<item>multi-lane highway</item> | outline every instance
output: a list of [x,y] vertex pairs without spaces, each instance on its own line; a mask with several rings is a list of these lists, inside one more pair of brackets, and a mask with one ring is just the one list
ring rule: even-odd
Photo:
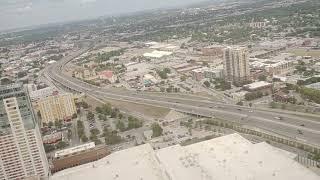
[[270,109],[258,109],[214,102],[209,99],[203,98],[197,98],[194,96],[190,96],[190,98],[176,96],[166,96],[165,94],[157,93],[150,93],[136,92],[116,89],[106,89],[91,85],[77,79],[71,77],[63,73],[64,66],[73,59],[88,51],[91,48],[85,48],[71,54],[60,61],[52,65],[45,69],[44,74],[47,77],[52,81],[68,88],[79,92],[83,92],[91,96],[102,100],[109,99],[133,103],[170,108],[183,112],[205,116],[226,119],[224,120],[232,121],[270,131],[286,136],[304,141],[313,144],[320,145],[320,116],[312,115],[301,113],[274,110]]

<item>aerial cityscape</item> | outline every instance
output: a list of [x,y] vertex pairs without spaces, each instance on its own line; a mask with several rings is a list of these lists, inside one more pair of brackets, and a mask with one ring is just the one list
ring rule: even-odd
[[[320,0],[211,0],[202,2],[180,4],[114,15],[97,16],[93,18],[55,23],[38,24],[30,26],[0,27],[0,180],[85,180],[89,179],[102,180],[241,180],[320,180]],[[83,0],[81,8],[100,1]],[[28,11],[38,2],[30,0]],[[0,2],[3,10],[10,5]]]

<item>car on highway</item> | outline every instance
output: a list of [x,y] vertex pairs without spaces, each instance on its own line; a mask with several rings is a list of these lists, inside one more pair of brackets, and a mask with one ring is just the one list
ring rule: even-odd
[[278,117],[274,117],[274,119],[281,120],[282,120],[284,119],[280,116]]

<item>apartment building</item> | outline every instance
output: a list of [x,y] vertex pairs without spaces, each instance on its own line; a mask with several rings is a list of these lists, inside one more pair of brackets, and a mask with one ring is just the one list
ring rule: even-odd
[[71,119],[71,118],[76,112],[76,108],[73,94],[69,93],[65,93],[67,94],[56,95],[50,96],[46,98],[40,99],[38,102],[38,108],[40,112],[42,121],[40,122],[45,123],[53,122],[56,120],[64,120]]
[[234,84],[239,86],[244,84],[250,81],[250,72],[249,65],[248,52],[247,48],[241,47],[228,47],[224,49],[223,54],[224,64],[223,62],[224,68],[224,76],[227,81],[231,81]]
[[0,86],[0,180],[25,179],[33,178],[36,179],[45,179],[48,177],[49,169],[47,160],[43,146],[40,133],[39,128],[34,115],[27,90],[23,86],[22,84],[11,84],[13,85]]

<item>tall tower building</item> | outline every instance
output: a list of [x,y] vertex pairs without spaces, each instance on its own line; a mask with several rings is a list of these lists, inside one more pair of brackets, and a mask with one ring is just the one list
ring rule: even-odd
[[23,179],[43,179],[47,178],[49,172],[48,163],[45,153],[38,125],[35,120],[35,118],[27,91],[24,89],[22,84],[11,84],[13,85],[0,86],[0,180]]
[[250,81],[250,73],[248,56],[248,52],[247,48],[241,47],[228,47],[223,50],[224,64],[224,75],[226,80],[229,81],[234,82],[232,83],[239,86],[244,84],[249,81]]

